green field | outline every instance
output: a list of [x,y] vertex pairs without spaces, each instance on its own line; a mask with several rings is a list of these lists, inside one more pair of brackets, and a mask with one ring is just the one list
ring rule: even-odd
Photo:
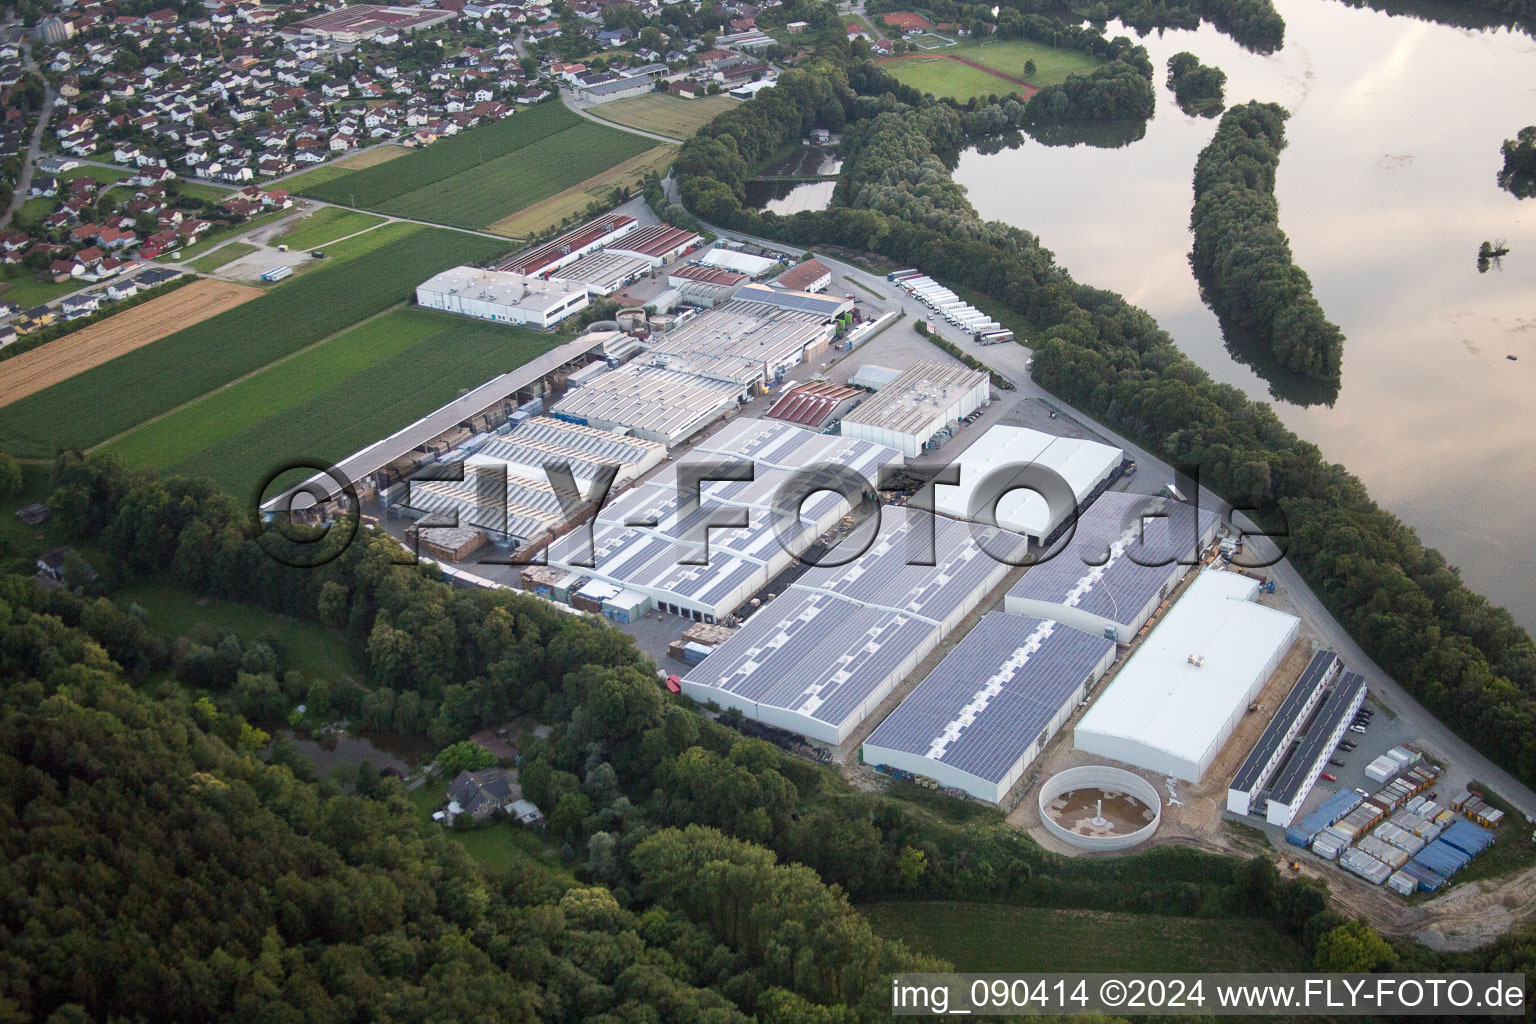
[[149,627],[160,635],[173,639],[186,633],[198,623],[234,630],[246,643],[270,634],[282,646],[285,666],[302,670],[314,677],[359,680],[365,677],[336,635],[320,626],[303,622],[244,603],[200,597],[171,584],[147,583],[118,589],[110,596],[123,609],[135,603],[145,610]]
[[[1071,74],[1088,74],[1104,62],[1077,50],[1058,48],[1025,39],[989,39],[980,41],[966,41],[954,46],[923,52],[921,56],[929,59],[900,60],[882,63],[880,67],[899,81],[924,93],[964,100],[974,96],[999,95],[1021,91],[1016,84],[955,61],[940,58],[961,57],[1039,86],[1061,83]],[[1035,75],[1025,75],[1025,62],[1035,61]]]
[[1302,947],[1263,920],[1191,918],[949,902],[892,902],[860,907],[878,933],[904,942],[917,951],[945,958],[960,972],[1278,971],[1306,969]]
[[653,140],[586,121],[559,104],[546,103],[494,124],[477,128],[390,161],[304,187],[307,194],[343,205],[378,210],[399,216],[478,229],[555,194],[655,146]]
[[686,139],[719,114],[738,105],[739,101],[725,94],[695,99],[682,99],[666,93],[653,93],[599,105],[589,111],[596,116],[615,123],[680,139]]
[[[0,409],[0,448],[22,457],[50,458],[59,446],[94,446],[410,298],[419,282],[448,266],[487,263],[506,248],[497,240],[438,229],[424,229],[346,261],[322,267],[257,299],[84,372]],[[364,407],[370,398],[357,391],[352,402]]]
[[273,244],[285,244],[295,249],[309,249],[321,246],[340,238],[358,233],[384,222],[384,218],[371,214],[334,207],[323,207],[315,212],[294,222],[287,232],[273,240]]
[[244,256],[257,251],[257,246],[240,242],[231,242],[204,256],[192,261],[189,265],[192,269],[201,273],[209,273]]
[[53,300],[88,286],[85,282],[74,279],[59,284],[49,280],[39,281],[31,271],[20,266],[12,268],[17,276],[0,278],[0,299],[17,303],[24,309]]
[[214,479],[224,488],[244,499],[264,477],[266,470],[280,461],[301,456],[335,462],[446,403],[464,391],[531,360],[563,340],[557,335],[405,307],[360,325],[335,338],[206,397],[118,439],[108,448],[130,465],[146,465]]

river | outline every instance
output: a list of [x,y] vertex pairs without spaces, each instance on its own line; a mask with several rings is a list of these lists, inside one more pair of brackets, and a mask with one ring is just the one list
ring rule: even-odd
[[[1186,353],[1217,378],[1273,403],[1285,424],[1365,480],[1374,498],[1394,511],[1463,570],[1464,579],[1536,632],[1536,550],[1524,543],[1536,524],[1536,202],[1516,199],[1497,187],[1501,142],[1536,120],[1536,40],[1507,30],[1470,31],[1320,0],[1291,0],[1280,7],[1286,22],[1285,46],[1271,57],[1250,53],[1213,29],[1160,32],[1142,40],[1157,66],[1158,110],[1142,138],[1120,148],[1050,147],[1033,141],[999,154],[964,153],[955,176],[982,215],[1032,230],[1079,281],[1118,291],[1153,314]],[[1167,58],[1183,49],[1226,71],[1228,105],[1254,99],[1279,102],[1292,112],[1278,175],[1280,220],[1323,308],[1347,335],[1341,392],[1333,405],[1304,407],[1273,399],[1265,382],[1226,352],[1216,317],[1202,304],[1187,262],[1193,165],[1217,122],[1182,114],[1164,83]],[[1477,249],[1484,240],[1505,239],[1511,254],[1484,274],[1476,268]],[[1135,33],[1111,22],[1108,35]]]

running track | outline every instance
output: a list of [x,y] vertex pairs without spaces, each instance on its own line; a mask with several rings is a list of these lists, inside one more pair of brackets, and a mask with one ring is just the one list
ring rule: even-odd
[[939,54],[924,54],[888,57],[875,62],[880,65],[900,61],[943,59],[957,62],[1022,87],[1022,97],[1029,100],[1040,88],[1019,78],[1009,75],[987,66],[963,57]]

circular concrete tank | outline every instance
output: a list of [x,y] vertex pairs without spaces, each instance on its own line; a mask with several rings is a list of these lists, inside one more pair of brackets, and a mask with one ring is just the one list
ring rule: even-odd
[[1107,766],[1089,765],[1066,769],[1044,782],[1039,791],[1039,808],[1042,824],[1051,835],[1081,849],[1102,852],[1125,850],[1144,842],[1152,836],[1160,823],[1161,801],[1156,788],[1141,777],[1125,770]]

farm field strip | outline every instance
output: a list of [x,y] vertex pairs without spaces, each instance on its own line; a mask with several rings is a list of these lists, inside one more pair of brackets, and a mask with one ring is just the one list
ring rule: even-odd
[[479,229],[533,205],[612,167],[657,146],[654,140],[584,120],[539,142],[536,161],[523,152],[512,152],[378,205],[386,213],[474,229]]
[[682,139],[689,137],[719,114],[738,105],[739,101],[724,95],[687,100],[661,93],[654,93],[590,107],[587,113],[613,123]]
[[522,238],[557,224],[567,216],[583,214],[593,200],[604,198],[617,186],[622,186],[652,171],[661,172],[671,163],[678,147],[663,144],[646,151],[572,187],[486,226],[485,230],[512,238]]
[[[429,311],[398,309],[275,368],[272,382],[262,372],[186,410],[202,418],[229,416],[239,421],[239,429],[221,431],[168,464],[172,471],[213,478],[220,486],[243,498],[260,482],[274,464],[299,456],[334,462],[403,427],[474,387],[551,349],[561,337],[505,325],[484,323]],[[277,409],[267,404],[268,399],[285,391]],[[337,355],[327,350],[343,341],[347,347]],[[170,452],[172,441],[161,449],[162,456]]]
[[583,121],[560,103],[543,103],[498,122],[455,135],[382,164],[348,172],[321,182],[294,180],[293,186],[324,200],[354,207],[377,208],[389,200],[421,189],[531,145]]
[[99,365],[262,296],[262,289],[217,281],[205,280],[194,282],[5,361],[0,376],[0,406],[6,406]]
[[436,229],[422,229],[355,258],[315,270],[246,304],[141,347],[0,409],[0,446],[24,457],[50,457],[59,446],[94,446],[410,297],[420,281],[445,268],[460,264],[484,264],[506,248],[492,239]]
[[385,218],[372,214],[335,207],[323,207],[315,212],[295,222],[289,230],[273,240],[273,244],[284,244],[296,249],[311,249],[384,223]]

